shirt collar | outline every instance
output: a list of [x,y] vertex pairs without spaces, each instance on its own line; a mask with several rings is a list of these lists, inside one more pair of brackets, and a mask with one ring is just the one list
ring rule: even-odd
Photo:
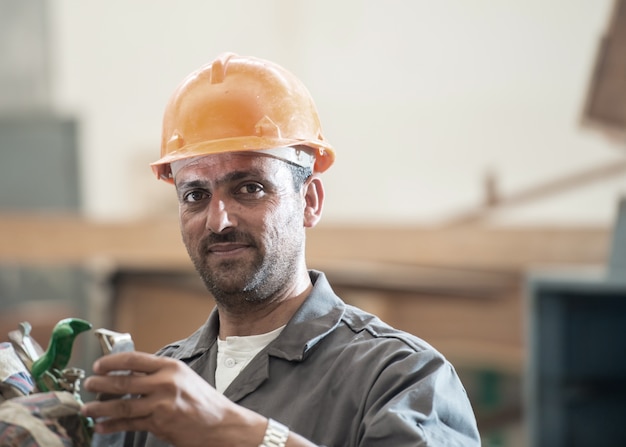
[[294,315],[278,338],[270,345],[269,354],[289,360],[302,360],[306,353],[310,349],[328,334],[333,331],[343,317],[346,307],[342,300],[334,293],[324,273],[310,269],[309,274],[314,287],[302,305]]

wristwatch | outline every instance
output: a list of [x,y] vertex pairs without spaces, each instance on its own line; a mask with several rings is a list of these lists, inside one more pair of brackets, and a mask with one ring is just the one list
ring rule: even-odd
[[269,417],[268,423],[262,444],[259,445],[259,447],[285,447],[286,442],[289,434],[289,428],[282,424],[270,418]]

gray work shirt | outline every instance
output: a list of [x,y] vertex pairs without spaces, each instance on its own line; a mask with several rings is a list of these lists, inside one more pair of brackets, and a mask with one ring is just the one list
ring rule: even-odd
[[[234,402],[287,425],[290,429],[317,444],[330,447],[481,446],[473,411],[465,391],[452,365],[435,349],[419,338],[391,327],[372,315],[346,304],[334,294],[323,272],[310,271],[314,287],[310,295],[279,336],[262,351],[246,366],[225,391],[224,395]],[[215,309],[205,324],[187,339],[164,347],[158,354],[181,359],[213,386],[215,379],[219,318]],[[150,434],[142,433],[129,434],[126,445],[154,447],[168,445]]]

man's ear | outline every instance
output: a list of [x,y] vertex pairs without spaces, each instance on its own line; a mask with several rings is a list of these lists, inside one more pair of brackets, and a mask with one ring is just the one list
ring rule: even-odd
[[318,223],[321,218],[324,200],[324,189],[323,184],[319,176],[313,174],[305,183],[303,186],[304,200],[304,226],[308,228],[312,228]]

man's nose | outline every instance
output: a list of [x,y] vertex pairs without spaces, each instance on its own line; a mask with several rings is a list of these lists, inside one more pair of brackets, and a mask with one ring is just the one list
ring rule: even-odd
[[234,226],[235,222],[233,215],[226,201],[225,200],[213,197],[210,203],[207,211],[206,224],[207,229],[214,233],[221,233]]

